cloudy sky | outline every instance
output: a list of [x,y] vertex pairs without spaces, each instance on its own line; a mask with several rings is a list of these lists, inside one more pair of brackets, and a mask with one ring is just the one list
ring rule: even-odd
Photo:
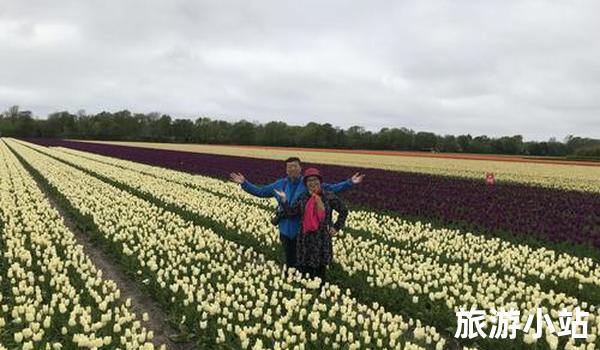
[[382,127],[404,127],[443,134],[471,133],[495,136],[521,134],[527,139],[540,140],[555,136],[561,140],[568,134],[599,138],[600,130],[600,1],[555,0],[533,1],[427,1],[234,1],[76,0],[0,0],[0,110],[16,104],[42,118],[54,111],[83,109],[89,113],[127,109],[133,112],[162,112],[177,117],[209,116],[234,121],[242,118],[259,122],[282,120],[294,125],[310,121],[327,122],[344,128],[358,124],[374,131]]

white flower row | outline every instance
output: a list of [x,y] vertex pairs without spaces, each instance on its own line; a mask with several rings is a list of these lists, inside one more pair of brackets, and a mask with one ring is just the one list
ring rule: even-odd
[[225,240],[208,228],[195,226],[174,215],[82,172],[22,146],[12,141],[12,146],[82,213],[91,216],[105,238],[113,243],[119,252],[135,260],[133,268],[171,302],[174,307],[181,312],[183,321],[194,319],[196,333],[215,337],[216,342],[245,347],[295,348],[302,349],[307,341],[328,348],[341,348],[343,343],[352,348],[444,348],[446,341],[434,328],[389,312],[377,304],[369,306],[357,302],[349,290],[341,290],[338,286],[326,284],[320,293],[316,291],[318,281],[305,280],[298,273],[288,274],[282,273],[280,266],[254,251]]
[[0,264],[0,285],[9,286],[5,295],[0,287],[0,334],[12,334],[12,341],[23,349],[60,349],[66,345],[94,348],[108,346],[129,349],[153,349],[152,332],[146,330],[126,302],[121,299],[120,291],[114,282],[102,277],[102,271],[97,269],[76,241],[72,232],[66,227],[57,211],[52,208],[31,177],[5,145],[0,140],[0,220],[4,224],[0,235],[2,260]]

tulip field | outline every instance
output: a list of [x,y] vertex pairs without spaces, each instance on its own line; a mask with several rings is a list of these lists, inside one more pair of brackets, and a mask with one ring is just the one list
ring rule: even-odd
[[[253,197],[225,178],[230,171],[241,171],[256,184],[267,183],[284,174],[283,162],[235,155],[198,153],[61,140],[19,140],[2,138],[0,148],[0,349],[139,349],[170,348],[178,345],[159,344],[144,324],[155,315],[134,313],[115,282],[104,278],[75,239],[63,220],[74,222],[114,256],[114,266],[127,272],[177,324],[178,337],[197,349],[596,349],[600,348],[600,177],[593,177],[600,168],[588,167],[554,175],[551,169],[538,182],[530,168],[523,177],[507,163],[501,166],[513,177],[492,187],[475,178],[476,169],[465,166],[465,173],[424,171],[410,172],[403,169],[356,168],[345,164],[317,164],[329,183],[346,179],[358,169],[366,174],[365,181],[341,196],[351,207],[345,228],[334,237],[334,258],[324,286],[295,272],[282,271],[280,234],[270,221],[276,206],[275,200]],[[517,309],[522,325],[539,308],[557,323],[562,310],[587,312],[587,338],[560,336],[544,323],[541,335],[517,330],[515,339],[457,338],[457,313],[461,308],[486,310]],[[48,201],[48,195],[66,214],[64,219]]]

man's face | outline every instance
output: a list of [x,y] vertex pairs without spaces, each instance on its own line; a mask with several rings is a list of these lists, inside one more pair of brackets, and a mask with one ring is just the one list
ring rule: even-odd
[[287,162],[286,165],[286,171],[287,175],[291,178],[296,178],[300,177],[301,171],[301,167],[298,161],[293,161],[291,162]]

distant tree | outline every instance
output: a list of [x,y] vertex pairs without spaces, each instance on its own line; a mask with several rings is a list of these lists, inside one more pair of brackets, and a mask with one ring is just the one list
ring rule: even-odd
[[275,121],[266,124],[257,130],[257,143],[260,144],[270,146],[282,145],[285,144],[288,137],[286,133],[287,129],[287,124],[283,122]]
[[472,136],[469,134],[465,135],[461,135],[457,137],[457,142],[459,146],[459,152],[463,152],[468,153],[466,152],[471,152],[471,148]]
[[414,141],[414,131],[404,128],[399,129],[395,128],[390,129],[388,128],[382,128],[378,133],[374,134],[375,143],[374,147],[378,149],[399,150],[407,150],[412,149]]
[[480,135],[473,138],[470,143],[470,152],[475,153],[482,153],[486,154],[489,153],[493,153],[492,150],[491,140],[488,136],[484,135]]
[[168,115],[163,115],[153,120],[150,125],[152,135],[159,141],[171,141],[172,132],[171,128],[172,118]]
[[77,132],[77,116],[65,111],[50,114],[47,119],[43,131],[43,136],[53,137],[70,138],[76,136]]
[[498,154],[509,154],[511,155],[522,154],[523,150],[524,150],[523,139],[521,135],[517,135],[509,137],[506,136],[491,140],[491,152]]
[[254,142],[256,135],[256,126],[252,123],[245,120],[242,120],[232,125],[230,130],[233,144],[250,145],[256,143]]
[[459,144],[456,137],[452,135],[447,135],[442,138],[442,139],[438,147],[441,152],[458,152],[460,148]]
[[3,117],[0,123],[0,134],[8,136],[24,137],[35,136],[40,136],[41,132],[37,123],[33,118],[31,111],[22,111],[19,106],[15,105],[9,108],[3,113]]
[[552,156],[564,156],[568,154],[567,148],[565,144],[562,143],[557,141],[556,138],[553,137],[549,139],[548,144],[548,154]]
[[600,156],[600,145],[593,145],[589,146],[585,146],[577,149],[574,153],[575,156],[586,157],[592,157],[599,158]]
[[352,126],[347,130],[346,135],[348,147],[354,149],[365,148],[366,143],[364,139],[366,134],[364,127],[358,126]]
[[418,150],[422,151],[431,150],[435,150],[437,145],[437,138],[435,134],[434,133],[426,132],[418,132],[415,136],[415,148]]
[[188,119],[177,119],[173,122],[172,129],[173,136],[177,142],[190,142],[193,140],[194,132],[194,122]]
[[596,139],[578,137],[570,135],[565,138],[565,142],[566,150],[567,154],[575,154],[578,149],[587,148],[595,146],[600,145],[600,140]]

